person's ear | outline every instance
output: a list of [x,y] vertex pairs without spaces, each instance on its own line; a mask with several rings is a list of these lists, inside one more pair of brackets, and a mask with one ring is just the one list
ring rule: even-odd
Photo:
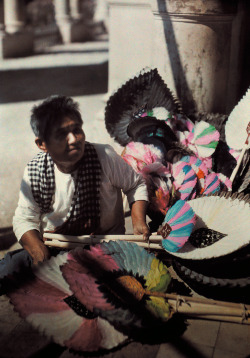
[[35,142],[39,149],[45,152],[46,152],[48,151],[46,145],[46,143],[41,139],[37,137],[35,140]]

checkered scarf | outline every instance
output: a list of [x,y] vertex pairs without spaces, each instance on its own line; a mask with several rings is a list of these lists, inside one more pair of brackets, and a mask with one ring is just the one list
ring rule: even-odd
[[[78,235],[89,234],[96,231],[98,229],[100,221],[100,199],[99,195],[100,191],[101,166],[95,149],[93,145],[87,142],[86,141],[84,155],[80,162],[77,175],[76,184],[76,188],[73,197],[71,206],[67,215],[65,223],[60,227],[56,229],[56,233],[61,233],[67,235]],[[31,184],[31,188],[34,199],[39,206],[42,213],[49,213],[52,209],[52,203],[55,190],[55,185],[54,162],[49,154],[41,152],[32,160],[28,164],[28,173]]]

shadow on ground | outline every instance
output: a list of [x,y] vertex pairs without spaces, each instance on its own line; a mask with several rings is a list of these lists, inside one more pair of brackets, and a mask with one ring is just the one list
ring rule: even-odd
[[23,101],[38,100],[45,98],[53,94],[62,94],[68,96],[78,96],[99,94],[107,92],[108,74],[108,61],[100,64],[77,66],[68,66],[30,69],[10,70],[2,71],[0,74],[0,103],[23,102]]

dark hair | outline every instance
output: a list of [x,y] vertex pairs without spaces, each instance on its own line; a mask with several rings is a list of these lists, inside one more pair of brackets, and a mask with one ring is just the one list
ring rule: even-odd
[[40,104],[32,108],[30,121],[31,127],[35,135],[45,142],[48,141],[52,128],[61,123],[64,117],[68,117],[76,120],[80,123],[83,123],[81,115],[79,110],[79,106],[77,102],[74,102],[72,98],[58,95],[54,95],[46,99]]

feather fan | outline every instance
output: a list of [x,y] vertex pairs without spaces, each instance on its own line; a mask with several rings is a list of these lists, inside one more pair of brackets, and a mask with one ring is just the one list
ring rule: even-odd
[[180,161],[172,165],[172,175],[174,179],[173,183],[176,189],[180,194],[180,199],[185,200],[191,199],[192,197],[193,199],[196,194],[196,190],[197,178],[196,174],[191,165],[183,161]]
[[116,330],[110,323],[98,316],[81,304],[70,289],[68,284],[63,277],[60,268],[68,260],[68,253],[62,253],[33,269],[33,273],[27,278],[25,283],[17,278],[14,282],[14,288],[11,289],[8,295],[17,312],[42,334],[50,338],[55,342],[63,346],[79,351],[95,351],[101,349],[110,349],[126,341],[127,337],[122,333]]
[[194,225],[196,221],[196,216],[194,212],[188,203],[182,200],[178,200],[168,211],[164,219],[162,226],[159,229],[157,233],[163,236],[162,244],[163,248],[170,252],[175,252],[179,250],[187,241],[192,232]]
[[186,163],[189,165],[191,165],[192,169],[195,171],[199,185],[199,188],[197,188],[197,194],[202,194],[204,191],[205,182],[205,178],[208,174],[208,169],[207,167],[202,160],[194,156],[186,156],[182,158],[181,157],[181,161]]
[[162,152],[159,149],[152,145],[145,145],[139,142],[130,142],[125,148],[122,154],[122,158],[138,173],[140,173],[145,176],[148,174],[153,173],[160,175],[166,176],[170,174],[167,163],[162,164],[164,160]]
[[250,122],[250,87],[244,96],[234,108],[230,114],[227,121],[225,125],[225,129],[226,141],[229,147],[238,150],[242,149],[246,141],[247,137],[247,128]]
[[188,240],[184,246],[177,252],[172,254],[183,259],[199,260],[222,257],[250,244],[250,213],[249,198],[242,195],[223,192],[222,193],[199,197],[189,201],[188,202],[197,217],[196,224],[193,231],[203,228],[211,229],[221,234],[219,240],[208,246],[198,248],[192,245],[192,243]]
[[[145,250],[134,243],[122,241],[111,241],[90,248],[90,250],[85,250],[81,248],[77,248],[69,254],[67,263],[61,269],[66,280],[80,302],[89,309],[93,310],[100,316],[121,329],[131,331],[134,329],[157,326],[163,321],[167,321],[171,316],[168,304],[163,300],[158,308],[153,309],[154,298],[150,296],[147,300],[140,301],[140,286],[153,291],[165,292],[171,280],[167,267],[160,262],[153,254],[148,254]],[[130,283],[134,288],[129,289]]]
[[51,338],[56,343],[80,352],[95,352],[101,349],[110,349],[127,341],[128,337],[125,332],[132,333],[136,329],[162,329],[162,325],[170,319],[173,313],[168,303],[164,298],[150,296],[146,291],[167,292],[171,277],[166,266],[152,254],[148,252],[134,243],[121,241],[110,241],[91,247],[87,249],[80,247],[68,252],[62,252],[57,256],[36,266],[26,279],[13,276],[10,280],[11,288],[7,293],[16,311],[41,333]]
[[152,70],[144,71],[140,74],[129,80],[118,89],[108,100],[105,110],[105,122],[107,130],[111,137],[115,139],[120,144],[124,146],[132,140],[127,133],[127,127],[139,111],[141,113],[152,110],[155,107],[163,107],[168,111],[172,113],[176,113],[180,112],[181,105],[168,88],[159,74],[156,68]]

